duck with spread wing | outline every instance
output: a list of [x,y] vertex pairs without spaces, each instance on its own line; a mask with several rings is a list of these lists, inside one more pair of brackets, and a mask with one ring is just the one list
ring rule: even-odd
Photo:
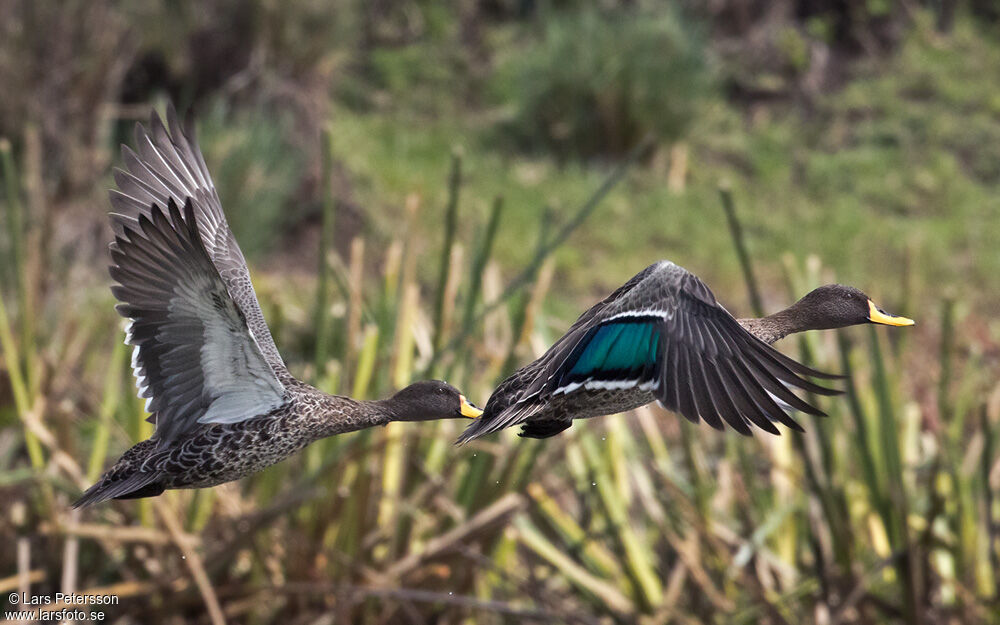
[[113,241],[111,273],[118,312],[128,320],[126,343],[133,346],[132,364],[139,391],[156,426],[154,436],[131,447],[73,506],[81,507],[107,500],[157,496],[166,489],[206,487],[237,479],[280,461],[318,439],[396,421],[417,421],[458,417],[475,418],[482,413],[453,387],[441,381],[420,381],[383,400],[365,401],[324,393],[294,378],[285,366],[261,313],[244,257],[228,225],[215,188],[190,126],[183,130],[172,107],[168,109],[169,130],[154,113],[149,129],[136,125],[135,151],[123,145],[124,170],[115,170],[116,190],[111,190]]
[[504,380],[492,394],[481,417],[469,425],[458,440],[462,443],[519,424],[521,437],[548,438],[570,427],[573,420],[627,411],[654,401],[696,423],[701,419],[721,431],[726,423],[741,434],[751,434],[751,425],[778,435],[777,422],[801,432],[801,427],[789,416],[790,408],[816,416],[824,413],[792,392],[793,388],[824,395],[839,393],[807,378],[838,378],[809,368],[772,348],[771,344],[791,333],[872,323],[894,326],[913,326],[913,320],[888,314],[857,288],[836,284],[819,287],[788,308],[765,318],[735,319],[697,276],[669,261],[660,261],[643,270],[606,298],[584,313],[548,351]]

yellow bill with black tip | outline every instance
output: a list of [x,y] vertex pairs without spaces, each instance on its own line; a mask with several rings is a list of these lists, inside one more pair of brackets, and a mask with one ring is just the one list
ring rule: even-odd
[[873,323],[895,326],[912,326],[915,322],[911,319],[904,317],[891,315],[879,309],[873,301],[869,300],[869,312],[868,319]]
[[464,395],[460,395],[460,412],[463,417],[474,419],[480,417],[483,413],[483,411],[468,401]]

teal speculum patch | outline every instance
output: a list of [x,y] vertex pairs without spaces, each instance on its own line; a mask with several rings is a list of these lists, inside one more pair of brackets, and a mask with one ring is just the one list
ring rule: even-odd
[[571,379],[579,379],[589,377],[620,376],[643,371],[655,363],[659,339],[659,333],[654,320],[638,319],[606,324],[598,327],[586,343],[568,374]]

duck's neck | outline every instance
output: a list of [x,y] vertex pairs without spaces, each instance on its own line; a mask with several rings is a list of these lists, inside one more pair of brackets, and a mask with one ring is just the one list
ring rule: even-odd
[[737,319],[739,323],[753,335],[768,344],[772,344],[788,335],[812,329],[818,329],[822,326],[816,323],[809,309],[800,306],[798,301],[797,303],[783,310],[762,318]]
[[317,415],[318,426],[315,432],[317,439],[335,435],[387,424],[392,421],[397,420],[391,405],[384,400],[360,401],[346,397],[328,395],[324,394],[319,400]]

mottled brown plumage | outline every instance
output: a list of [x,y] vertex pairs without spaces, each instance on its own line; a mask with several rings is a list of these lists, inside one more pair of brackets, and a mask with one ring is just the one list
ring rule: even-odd
[[[73,507],[87,506],[110,498],[125,499],[159,495],[166,489],[207,487],[235,480],[259,471],[288,457],[315,441],[329,436],[381,425],[415,415],[406,413],[394,400],[358,401],[347,397],[330,395],[295,380],[287,388],[287,402],[278,409],[233,423],[205,425],[170,443],[156,437],[142,441],[126,451],[98,482],[83,494]],[[456,390],[442,382],[429,381],[417,383],[407,388],[440,395],[439,405],[431,405],[428,413],[416,413],[427,419],[469,416],[461,411],[464,400]]]
[[120,302],[117,311],[129,320],[125,342],[133,347],[132,363],[140,393],[157,428],[153,437],[132,447],[74,505],[85,506],[109,499],[154,496],[166,489],[206,487],[240,478],[282,460],[317,439],[395,421],[413,421],[458,417],[475,417],[481,413],[454,388],[440,381],[417,382],[385,400],[361,401],[326,394],[295,379],[285,368],[261,313],[243,256],[227,224],[211,179],[192,134],[181,129],[172,108],[168,109],[169,133],[154,113],[149,131],[138,125],[136,131],[137,152],[122,147],[127,170],[114,172],[119,189],[111,192],[115,241],[111,244],[113,293]]

